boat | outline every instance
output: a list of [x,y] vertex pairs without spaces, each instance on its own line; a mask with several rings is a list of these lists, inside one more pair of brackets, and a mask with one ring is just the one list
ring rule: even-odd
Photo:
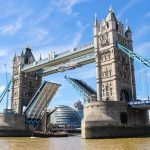
[[69,135],[69,133],[67,132],[55,132],[57,133],[53,133],[52,136],[53,137],[68,137]]
[[69,133],[65,132],[48,132],[44,133],[46,132],[34,131],[32,135],[32,137],[39,137],[43,138],[54,137],[68,137],[69,135]]

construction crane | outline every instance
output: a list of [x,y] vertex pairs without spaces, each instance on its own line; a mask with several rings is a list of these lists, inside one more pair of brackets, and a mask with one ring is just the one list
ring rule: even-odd
[[10,88],[11,84],[11,81],[9,81],[9,82],[0,96],[0,103],[2,101],[5,96],[8,92]]

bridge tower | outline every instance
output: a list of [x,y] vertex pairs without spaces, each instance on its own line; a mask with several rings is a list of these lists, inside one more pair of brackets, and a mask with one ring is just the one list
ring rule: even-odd
[[22,114],[23,110],[23,107],[28,105],[28,104],[39,87],[41,83],[41,78],[37,78],[33,76],[33,72],[28,73],[26,74],[21,71],[21,68],[26,64],[30,64],[34,62],[35,61],[34,57],[30,48],[26,48],[25,51],[26,52],[22,51],[21,56],[19,56],[15,55],[13,61],[13,67],[12,84],[12,99],[11,106],[14,111],[18,114]]
[[127,136],[126,132],[130,132],[131,135],[136,135],[137,130],[142,130],[134,127],[137,126],[143,126],[147,124],[147,110],[136,110],[128,108],[128,102],[136,100],[136,90],[134,72],[134,68],[133,61],[128,56],[124,54],[115,46],[117,42],[133,51],[132,38],[132,33],[129,26],[126,21],[126,26],[125,31],[122,22],[117,20],[114,12],[110,6],[107,17],[104,21],[104,19],[99,23],[96,16],[95,17],[94,25],[93,29],[94,39],[94,44],[96,59],[96,75],[97,101],[88,103],[84,105],[84,118],[82,121],[82,137],[85,138],[111,137]]
[[124,31],[123,25],[121,21],[117,21],[116,17],[112,9],[113,8],[110,8],[108,14],[105,21],[104,18],[99,25],[97,18],[95,18],[94,29],[94,44],[96,56],[96,68],[97,96],[97,100],[100,101],[104,100],[119,101],[128,101],[135,100],[136,98],[135,82],[133,61],[125,54],[123,54],[120,50],[116,48],[116,42],[118,42],[128,48],[132,50],[133,49],[132,42],[132,33],[127,23],[126,24],[126,30]]

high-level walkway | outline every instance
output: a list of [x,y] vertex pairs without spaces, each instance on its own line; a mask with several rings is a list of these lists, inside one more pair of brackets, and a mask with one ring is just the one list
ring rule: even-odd
[[[22,71],[26,73],[34,71],[37,71],[37,75],[43,75],[41,76],[48,74],[46,73],[50,74],[62,71],[64,68],[64,70],[68,68],[69,70],[72,67],[77,67],[72,65],[78,63],[78,65],[82,65],[86,63],[87,65],[88,61],[87,63],[88,60],[90,64],[91,63],[95,61],[95,57],[93,56],[94,48],[93,43],[92,43],[79,47],[80,48],[75,48],[71,50],[66,51],[59,54],[52,53],[48,55],[50,56],[49,57],[38,61],[36,61],[28,65],[23,66],[21,70]],[[92,56],[87,54],[91,54],[92,52]]]

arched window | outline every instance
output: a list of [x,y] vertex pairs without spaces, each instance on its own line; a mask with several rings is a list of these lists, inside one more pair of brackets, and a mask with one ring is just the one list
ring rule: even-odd
[[128,102],[131,101],[131,98],[127,90],[123,89],[122,91],[121,89],[120,97],[120,101],[124,101]]

